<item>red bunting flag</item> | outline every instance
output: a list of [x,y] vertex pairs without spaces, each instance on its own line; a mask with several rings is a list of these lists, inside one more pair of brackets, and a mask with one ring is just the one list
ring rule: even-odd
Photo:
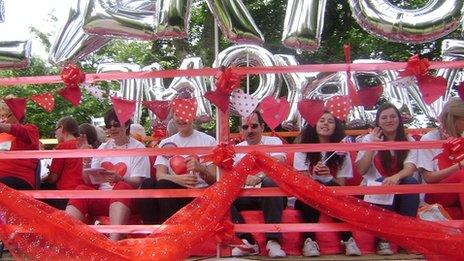
[[278,100],[272,96],[268,96],[261,101],[259,107],[259,111],[263,119],[272,131],[283,122],[287,117],[290,110],[289,104],[285,97],[278,98]]
[[70,102],[75,107],[77,107],[80,103],[82,94],[80,88],[77,86],[73,87],[66,87],[59,90],[58,89],[58,94],[62,96],[62,97]]
[[24,117],[26,110],[26,99],[22,98],[10,98],[8,99],[4,99],[5,102],[9,108],[12,113],[18,121],[21,121]]
[[55,105],[55,101],[54,96],[50,93],[44,93],[42,94],[32,95],[30,98],[31,100],[41,107],[46,111],[50,113],[52,111],[53,111]]
[[169,113],[169,101],[164,101],[154,100],[152,101],[143,101],[143,105],[147,108],[158,117],[160,121],[165,121]]
[[124,125],[133,115],[135,111],[136,107],[136,101],[123,99],[124,98],[114,97],[115,96],[111,97],[111,98],[115,112],[121,125]]
[[172,104],[173,114],[179,119],[184,121],[188,123],[193,122],[196,116],[197,108],[197,104],[196,100],[192,98],[188,99],[178,99],[180,98],[172,100]]
[[349,96],[344,96],[336,95],[327,100],[325,106],[327,109],[333,116],[342,121],[346,121],[346,119],[352,107]]
[[325,111],[324,102],[323,100],[315,99],[304,99],[299,102],[298,103],[297,107],[299,112],[301,116],[307,123],[313,127],[315,127],[319,119],[321,118]]

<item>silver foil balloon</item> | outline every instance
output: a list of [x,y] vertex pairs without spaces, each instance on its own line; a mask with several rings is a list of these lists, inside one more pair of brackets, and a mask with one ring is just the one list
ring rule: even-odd
[[0,0],[0,23],[3,22],[4,22],[5,18],[5,14],[4,1],[2,0]]
[[[228,67],[243,67],[247,65],[251,67],[258,66],[276,66],[276,62],[274,56],[270,52],[263,48],[255,45],[235,45],[237,46],[232,46],[220,52],[217,58],[212,65],[213,68]],[[259,78],[259,84],[256,88],[252,87],[256,91],[249,93],[260,101],[266,97],[271,96],[278,97],[281,89],[282,81],[280,74],[275,74],[269,73],[267,74],[260,74],[256,76]],[[215,82],[214,78],[211,78],[211,89],[215,90]]]
[[[128,79],[124,80],[119,80],[120,86],[119,94],[121,98],[137,101],[136,108],[133,118],[133,123],[139,123],[141,118],[142,110],[143,90],[142,85],[142,81],[139,79]],[[141,70],[140,66],[135,64],[123,63],[104,63],[98,65],[97,69],[97,73],[114,72],[136,72]]]
[[117,4],[101,0],[90,0],[88,7],[84,13],[84,22],[83,27],[86,33],[116,38],[146,40],[161,39],[186,38],[188,34],[189,12],[191,0],[164,0],[156,1],[156,6],[150,1],[121,1]]
[[154,11],[140,11],[120,8],[118,5],[114,6],[109,5],[102,0],[90,0],[84,12],[83,28],[86,33],[95,35],[118,38],[128,39],[153,40],[154,20]]
[[29,65],[31,50],[31,41],[0,41],[0,69],[20,69],[25,68]]
[[288,0],[284,24],[282,40],[284,46],[294,49],[312,52],[316,51],[320,47],[321,36],[324,25],[324,17],[326,4],[326,0]]
[[464,1],[460,0],[430,0],[421,8],[411,10],[399,8],[391,3],[387,0],[349,0],[353,16],[361,27],[365,30],[374,34],[384,39],[395,42],[412,43],[420,43],[433,41],[447,35],[457,29],[464,14]]
[[83,18],[83,13],[90,0],[77,0],[74,5],[70,7],[68,18],[63,26],[56,36],[55,40],[50,49],[49,56],[49,63],[56,65],[60,65],[77,61],[82,59],[91,53],[99,49],[110,41],[108,38],[104,37],[86,34],[82,28]]
[[264,42],[264,38],[247,9],[241,0],[207,0],[207,3],[221,30],[225,38],[229,41],[235,43],[250,43],[261,44]]
[[[184,76],[174,78],[170,85],[168,89],[173,89],[179,94],[187,92],[193,98],[197,100],[197,118],[201,123],[208,122],[212,117],[212,110],[210,102],[204,97],[207,90],[207,87],[203,76],[196,76],[188,77]],[[193,57],[189,58],[186,58],[183,60],[179,69],[183,70],[192,69],[200,69],[204,67],[201,58],[197,57]]]
[[[289,130],[299,130],[302,126],[302,119],[297,107],[299,101],[301,101],[303,97],[310,93],[322,76],[323,77],[329,74],[327,73],[312,72],[308,73],[283,73],[282,76],[287,87],[288,91],[287,99],[290,105],[289,113],[286,119],[282,123],[282,128]],[[278,55],[274,55],[278,66],[295,66],[300,64],[293,55],[276,54]]]

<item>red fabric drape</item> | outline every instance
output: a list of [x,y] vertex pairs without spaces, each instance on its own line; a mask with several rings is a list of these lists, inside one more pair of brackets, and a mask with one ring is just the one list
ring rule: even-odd
[[187,257],[192,247],[218,234],[223,236],[232,234],[227,229],[227,223],[223,222],[231,204],[241,190],[246,176],[262,170],[268,175],[285,191],[294,195],[306,203],[318,209],[323,213],[347,222],[410,250],[423,253],[430,259],[444,260],[457,259],[464,260],[464,235],[460,230],[435,223],[402,216],[373,206],[351,196],[338,195],[329,187],[325,187],[305,176],[297,174],[290,168],[283,165],[259,152],[252,152],[243,158],[233,171],[227,172],[219,182],[207,189],[203,195],[197,198],[165,222],[166,226],[162,226],[157,234],[152,234],[146,238],[124,240],[114,243],[85,225],[46,205],[0,184],[0,236],[14,256],[21,259],[80,259],[121,260],[130,259],[145,260],[181,260]]

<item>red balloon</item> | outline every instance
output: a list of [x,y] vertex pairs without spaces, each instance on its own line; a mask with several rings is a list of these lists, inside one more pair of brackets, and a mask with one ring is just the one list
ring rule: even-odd
[[176,156],[171,157],[169,161],[170,166],[174,173],[178,175],[186,174],[187,170],[186,162],[184,157],[178,155],[174,155]]

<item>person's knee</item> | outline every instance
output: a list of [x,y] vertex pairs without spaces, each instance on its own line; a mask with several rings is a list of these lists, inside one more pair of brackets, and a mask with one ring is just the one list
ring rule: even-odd
[[181,186],[171,181],[162,179],[164,180],[160,180],[156,181],[155,188],[158,189],[164,189],[177,188],[181,187]]
[[143,180],[140,186],[140,189],[154,189],[156,185],[156,181],[151,178],[147,178]]
[[262,183],[261,187],[277,187],[276,183],[270,178],[266,176],[262,181]]

